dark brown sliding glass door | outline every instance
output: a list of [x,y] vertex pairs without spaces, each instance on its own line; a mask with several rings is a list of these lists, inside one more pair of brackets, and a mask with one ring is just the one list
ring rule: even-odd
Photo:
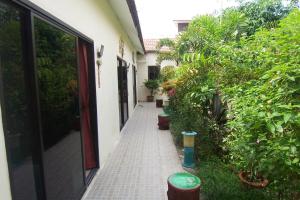
[[132,66],[133,78],[133,98],[134,106],[136,106],[137,102],[137,97],[136,82],[136,68],[133,64]]
[[38,11],[10,1],[0,0],[0,102],[8,162],[11,191],[13,200],[76,200],[80,199],[86,187],[94,175],[99,165],[97,126],[96,92],[93,42],[79,33],[69,28],[52,18],[46,13],[42,14]]
[[36,155],[39,148],[36,134],[37,132],[33,123],[31,101],[31,89],[29,82],[29,64],[26,55],[26,42],[25,17],[25,13],[11,5],[9,5],[0,1],[0,81],[1,105],[2,115],[8,158],[8,163],[10,170],[10,176],[12,195],[14,200],[23,200],[28,199],[33,200],[38,199],[40,182],[38,174],[39,166],[36,161]]
[[91,103],[90,90],[91,84],[88,84],[91,82],[90,79],[92,77],[91,69],[89,61],[89,55],[93,52],[89,44],[79,39],[78,47],[79,51],[80,77],[80,85],[79,89],[80,93],[81,122],[82,126],[81,128],[83,137],[84,145],[83,144],[84,149],[85,167],[85,173],[87,177],[93,169],[97,167],[96,153],[95,148],[95,143],[96,137],[95,137],[92,125],[91,109],[92,101]]
[[83,156],[81,133],[80,104],[79,99],[80,99],[77,58],[76,37],[65,32],[35,17],[34,22],[34,27],[36,55],[38,90],[40,106],[43,144],[44,166],[46,194],[48,200],[55,200],[78,199],[85,187],[84,179]]
[[127,73],[127,65],[125,61],[121,59],[118,58],[118,80],[119,98],[119,107],[120,125],[120,130],[123,127],[128,119],[128,92]]

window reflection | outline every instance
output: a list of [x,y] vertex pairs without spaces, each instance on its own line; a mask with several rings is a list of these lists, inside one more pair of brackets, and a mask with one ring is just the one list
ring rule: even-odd
[[11,187],[14,192],[13,197],[17,200],[21,200],[28,199],[33,200],[37,199],[35,178],[34,174],[33,155],[35,146],[34,141],[32,122],[30,116],[28,85],[26,74],[26,67],[23,55],[24,54],[23,49],[24,45],[22,35],[22,23],[23,17],[21,12],[12,7],[0,2],[0,75],[1,73],[0,86],[3,94],[2,105],[3,121],[6,137],[7,149],[9,153],[9,163],[11,170]]
[[35,38],[37,62],[37,70],[39,90],[39,95],[42,123],[43,140],[45,152],[44,154],[45,164],[45,176],[47,195],[48,199],[52,200],[77,199],[84,185],[83,176],[82,154],[80,130],[80,118],[78,88],[77,66],[76,45],[76,38],[41,20],[35,18]]

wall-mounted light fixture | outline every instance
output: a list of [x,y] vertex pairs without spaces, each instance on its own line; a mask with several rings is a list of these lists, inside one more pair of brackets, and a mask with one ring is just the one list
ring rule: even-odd
[[104,45],[101,45],[101,47],[97,49],[97,58],[101,58],[103,55],[104,49]]
[[130,63],[128,63],[126,67],[127,72],[128,72],[130,67]]

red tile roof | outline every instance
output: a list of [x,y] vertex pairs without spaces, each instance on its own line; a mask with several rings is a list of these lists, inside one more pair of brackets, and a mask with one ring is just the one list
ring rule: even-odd
[[[157,51],[156,47],[160,40],[161,39],[146,39],[142,40],[144,41],[145,50],[146,52]],[[166,52],[170,51],[171,50],[167,47],[165,46],[163,47],[159,50]]]

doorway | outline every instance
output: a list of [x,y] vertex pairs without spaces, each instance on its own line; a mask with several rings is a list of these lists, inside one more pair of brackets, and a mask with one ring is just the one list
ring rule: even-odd
[[85,175],[87,179],[87,182],[90,182],[92,178],[95,173],[95,169],[99,168],[98,161],[99,163],[98,156],[96,149],[98,139],[97,134],[97,122],[95,119],[97,118],[97,114],[95,111],[96,103],[95,92],[96,90],[95,85],[95,73],[93,69],[93,59],[94,61],[93,52],[93,45],[79,38],[78,42],[79,64],[79,87],[80,95],[81,127],[82,135],[83,139],[84,157],[84,163]]
[[17,200],[29,199],[36,200],[51,200],[80,199],[87,186],[99,167],[96,92],[94,60],[94,50],[93,41],[85,37],[80,33],[69,28],[49,16],[44,19],[45,14],[41,14],[36,11],[31,10],[30,6],[25,8],[12,2],[0,0],[0,92],[2,116],[8,162],[12,199]]
[[6,2],[0,1],[0,77],[0,90],[2,117],[8,163],[11,189],[13,200],[20,200],[29,199],[33,200],[42,199],[43,195],[43,186],[41,186],[42,179],[41,156],[39,136],[38,129],[35,122],[36,121],[35,112],[33,108],[32,96],[34,95],[34,88],[31,84],[32,77],[30,72],[32,64],[31,60],[27,55],[30,48],[27,42],[30,33],[26,29],[26,24],[28,23],[26,11],[12,4]]
[[117,59],[118,63],[118,83],[119,101],[119,114],[120,126],[120,130],[122,129],[127,121],[129,116],[128,109],[128,88],[127,69],[127,63],[123,60],[119,58]]
[[133,77],[133,96],[134,108],[137,104],[137,96],[136,81],[136,71],[137,73],[136,68],[133,64],[132,66],[132,71],[133,75],[132,73]]
[[82,131],[82,126],[81,99],[81,93],[78,72],[77,58],[78,59],[76,42],[77,38],[73,35],[59,29],[39,18],[34,17],[34,41],[36,49],[36,58],[37,82],[41,127],[41,131],[43,147],[42,151],[44,163],[44,175],[46,195],[46,199],[55,199],[59,200],[70,199],[75,199],[80,196],[85,187],[85,179],[83,166]]

